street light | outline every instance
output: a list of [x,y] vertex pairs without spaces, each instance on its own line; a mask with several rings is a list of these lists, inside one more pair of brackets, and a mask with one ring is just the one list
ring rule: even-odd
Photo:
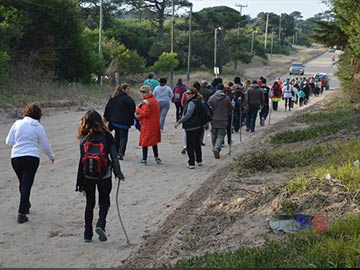
[[218,29],[220,32],[222,29],[223,28],[219,27],[215,29],[214,44],[214,72],[216,79],[219,72],[217,65],[217,33]]
[[250,49],[251,54],[253,54],[254,40],[255,34],[259,33],[257,32],[259,31],[253,31],[252,34],[251,47],[251,51]]

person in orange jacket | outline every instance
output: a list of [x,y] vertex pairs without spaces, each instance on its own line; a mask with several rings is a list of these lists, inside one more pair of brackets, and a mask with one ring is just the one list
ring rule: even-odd
[[140,92],[143,98],[141,103],[136,110],[135,117],[139,120],[141,125],[140,132],[139,145],[142,146],[142,152],[143,158],[138,162],[143,165],[147,165],[148,147],[152,146],[156,164],[162,163],[158,153],[158,143],[161,142],[160,119],[160,107],[157,101],[151,91],[150,87],[146,85],[140,88]]

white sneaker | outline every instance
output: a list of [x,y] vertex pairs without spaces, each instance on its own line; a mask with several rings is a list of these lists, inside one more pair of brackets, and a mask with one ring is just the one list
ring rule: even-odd
[[195,167],[194,165],[187,165],[187,168],[192,169],[196,168]]
[[202,166],[202,162],[197,162],[197,164],[200,168]]

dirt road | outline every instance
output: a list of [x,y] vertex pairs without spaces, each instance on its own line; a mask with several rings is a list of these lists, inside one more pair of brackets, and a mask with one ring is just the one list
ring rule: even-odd
[[[56,156],[55,164],[50,165],[43,154],[31,195],[32,206],[28,224],[17,224],[18,183],[10,164],[10,146],[5,145],[4,141],[12,122],[0,123],[0,152],[2,172],[0,190],[1,201],[0,214],[0,267],[54,267],[58,268],[81,267],[112,267],[121,266],[130,255],[136,253],[142,242],[155,232],[168,216],[187,200],[191,194],[201,186],[203,182],[230,163],[232,159],[254,141],[259,139],[269,127],[267,120],[265,127],[256,126],[256,133],[242,132],[242,143],[237,132],[234,136],[231,156],[227,145],[221,152],[221,159],[217,160],[213,157],[209,139],[205,138],[206,146],[203,147],[203,166],[191,170],[186,168],[187,156],[180,154],[183,144],[183,129],[174,129],[175,118],[173,105],[167,119],[159,150],[160,157],[163,161],[163,165],[158,165],[154,162],[151,150],[149,153],[148,166],[139,166],[138,161],[141,157],[141,149],[138,145],[139,132],[133,128],[130,131],[129,142],[125,159],[120,163],[127,180],[121,183],[119,200],[123,220],[131,243],[128,248],[117,215],[115,205],[115,194],[117,182],[114,181],[112,196],[112,206],[109,213],[107,229],[110,234],[108,242],[100,242],[95,238],[92,243],[83,243],[83,219],[85,199],[80,193],[74,193],[78,158],[78,142],[75,137],[78,122],[85,111],[70,111],[43,117],[42,121]],[[293,112],[284,112],[284,106],[280,103],[278,112],[271,112],[271,126],[293,114],[303,109],[296,107]],[[325,91],[323,96],[311,99],[309,106],[334,91]],[[324,55],[321,61],[331,68],[330,58]],[[102,114],[104,108],[98,108]],[[269,78],[269,85],[273,81]]]

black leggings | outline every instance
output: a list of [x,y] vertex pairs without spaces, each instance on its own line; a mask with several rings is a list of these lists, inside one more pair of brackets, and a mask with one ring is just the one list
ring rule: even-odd
[[[143,159],[143,160],[147,160],[148,154],[148,147],[142,147]],[[155,159],[156,158],[158,157],[158,148],[157,144],[155,145],[152,146],[152,147]]]
[[285,109],[286,109],[288,105],[290,111],[291,107],[291,102],[292,98],[285,98]]
[[99,194],[99,217],[97,222],[96,227],[100,227],[105,231],[107,213],[110,206],[110,193],[112,188],[112,184],[111,177],[107,179],[97,180],[90,179],[86,179],[85,186],[86,199],[85,216],[85,233],[84,235],[85,239],[90,239],[93,235],[92,225],[93,219],[93,213],[96,201],[95,195],[96,191],[96,186]]
[[40,159],[36,157],[27,156],[12,158],[11,161],[12,166],[18,178],[19,182],[20,202],[18,212],[22,214],[26,214],[29,208],[29,202],[31,190],[34,180],[36,172],[38,168]]

